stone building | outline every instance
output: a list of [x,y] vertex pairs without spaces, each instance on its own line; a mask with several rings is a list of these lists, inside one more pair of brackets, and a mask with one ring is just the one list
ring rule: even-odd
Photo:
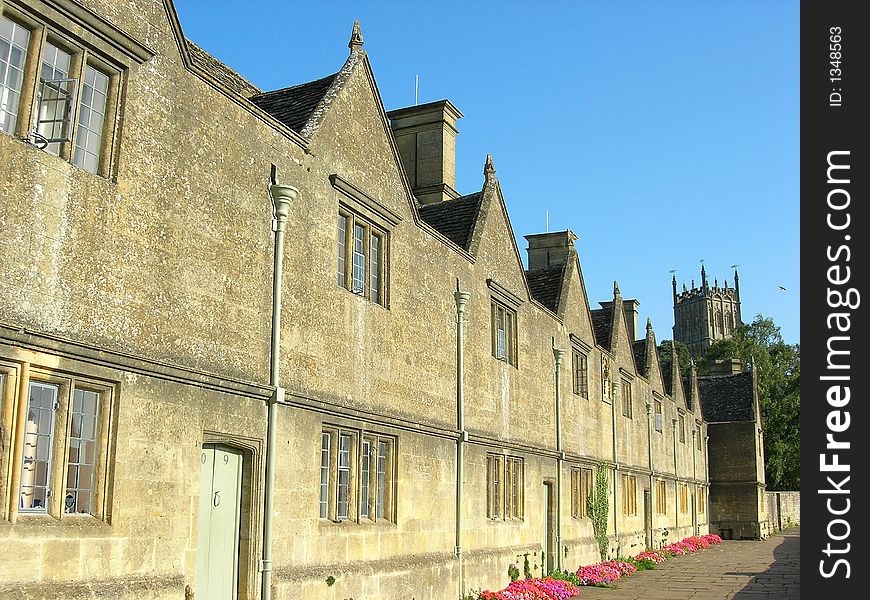
[[455,140],[460,111],[447,100],[385,113],[360,31],[355,26],[344,65],[320,80],[271,91],[261,90],[185,39],[171,0],[4,0],[0,5],[0,95],[0,265],[0,597],[205,599],[246,598],[454,599],[469,589],[502,587],[510,564],[529,560],[530,569],[573,568],[597,560],[597,544],[586,508],[596,467],[608,472],[608,544],[611,557],[708,531],[707,425],[702,416],[697,377],[681,380],[676,360],[662,370],[651,323],[637,331],[636,303],[619,292],[591,311],[572,231],[528,235],[528,270],[517,247],[493,161],[486,157],[480,190],[455,191]]
[[732,359],[713,364],[709,376],[699,377],[698,384],[703,400],[703,415],[709,436],[710,530],[728,539],[756,539],[768,537],[771,525],[766,505],[764,453],[762,425],[757,385],[757,375],[754,369],[743,371],[740,360]]
[[693,357],[698,358],[703,356],[714,341],[731,338],[736,328],[742,325],[739,288],[739,275],[735,267],[734,276],[734,286],[730,288],[726,279],[721,288],[717,280],[710,286],[702,263],[701,274],[701,286],[696,288],[693,279],[690,290],[683,284],[682,291],[678,294],[676,276],[672,278],[674,313],[673,335],[675,340],[686,345]]

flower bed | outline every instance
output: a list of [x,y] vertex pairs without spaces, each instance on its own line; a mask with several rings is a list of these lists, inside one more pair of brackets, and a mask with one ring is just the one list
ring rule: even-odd
[[[628,560],[612,560],[581,567],[575,572],[577,585],[571,582],[550,577],[514,581],[504,589],[496,592],[482,591],[476,600],[564,600],[579,594],[578,586],[605,586],[633,573],[639,568],[652,568],[673,556],[689,554],[722,541],[718,535],[709,534],[702,536],[693,536],[665,546],[658,550],[643,552]],[[567,573],[569,579],[576,580],[571,573]]]
[[690,554],[714,544],[721,543],[721,538],[713,533],[702,536],[693,536],[665,546],[659,550],[643,552],[630,559],[631,562],[619,560],[605,561],[594,565],[582,566],[576,572],[580,585],[587,586],[600,586],[607,585],[625,576],[632,575],[638,568],[645,569],[652,568],[673,556]]
[[514,581],[501,591],[495,592],[485,591],[480,594],[477,600],[563,600],[579,594],[579,589],[572,583],[547,577],[541,578]]

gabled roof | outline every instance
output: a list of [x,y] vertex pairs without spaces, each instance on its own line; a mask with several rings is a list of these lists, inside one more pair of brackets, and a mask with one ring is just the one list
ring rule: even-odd
[[640,339],[632,342],[632,348],[638,374],[645,375],[647,374],[647,354],[646,350],[647,346],[647,339]]
[[600,346],[609,349],[610,345],[612,322],[612,305],[606,308],[594,309],[590,311],[592,319],[593,330],[596,342]]
[[526,276],[532,297],[553,312],[557,313],[561,296],[565,270],[567,266],[567,262],[557,265],[538,269],[526,271]]
[[300,134],[333,83],[338,73],[334,73],[318,80],[286,88],[254,95],[250,99],[253,103],[298,133]]
[[423,205],[419,206],[419,214],[423,221],[464,250],[469,251],[474,227],[480,211],[482,193],[481,191],[450,200]]
[[751,371],[730,375],[699,377],[698,382],[701,399],[701,406],[704,420],[708,422],[728,422],[755,421],[755,413],[753,405],[753,377]]
[[239,74],[185,37],[186,44],[191,62],[203,71],[207,73],[215,80],[236,93],[248,97],[262,93],[259,89]]

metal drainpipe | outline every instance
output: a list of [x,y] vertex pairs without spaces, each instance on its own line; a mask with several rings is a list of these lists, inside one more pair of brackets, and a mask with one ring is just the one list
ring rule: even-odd
[[284,235],[291,202],[297,198],[299,190],[293,186],[279,185],[276,181],[269,188],[274,210],[273,228],[275,232],[274,250],[273,291],[271,334],[270,386],[276,389],[268,404],[268,418],[264,499],[263,549],[261,564],[262,577],[261,600],[269,600],[271,596],[273,509],[274,495],[277,416],[277,405],[284,400],[284,390],[279,384],[279,370],[282,280],[284,245]]
[[697,439],[697,431],[693,429],[692,434],[692,449],[693,481],[694,492],[693,499],[693,506],[692,511],[693,519],[694,535],[698,535],[699,531],[698,523],[697,504],[697,487],[696,464],[695,458]]
[[615,390],[617,389],[616,384],[611,381],[610,383],[612,422],[612,448],[614,467],[614,480],[613,493],[614,497],[613,508],[614,537],[617,544],[617,548],[619,547],[618,532],[617,492],[619,467],[617,451],[617,429],[616,396]]
[[464,311],[470,294],[459,290],[457,281],[457,289],[454,293],[456,309],[456,339],[457,371],[456,375],[457,427],[459,432],[456,449],[456,488],[455,511],[455,552],[457,563],[458,596],[461,600],[464,595],[464,583],[462,557],[462,515],[463,479],[464,445],[468,438],[464,425],[464,353],[463,348],[464,326]]
[[648,543],[651,550],[653,546],[653,537],[654,523],[655,507],[653,467],[652,458],[652,405],[648,402],[646,406],[648,430],[648,461],[650,472],[649,478],[650,498],[650,530]]
[[675,476],[675,531],[679,526],[679,490],[677,458],[677,419],[672,419],[673,437],[674,460]]
[[555,416],[557,461],[556,498],[556,569],[562,571],[561,529],[562,476],[562,465],[563,457],[561,427],[561,405],[560,382],[561,366],[565,351],[554,347],[553,351],[555,362]]

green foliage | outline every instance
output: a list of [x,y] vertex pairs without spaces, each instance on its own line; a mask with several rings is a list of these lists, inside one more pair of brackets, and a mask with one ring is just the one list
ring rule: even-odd
[[608,546],[607,530],[609,503],[608,466],[602,462],[597,465],[595,473],[595,479],[593,493],[587,499],[587,513],[591,518],[594,535],[598,544],[601,561],[607,560]]
[[334,577],[330,575],[326,578],[326,582],[328,586],[333,586],[336,580],[335,577]]
[[672,347],[676,348],[680,369],[680,373],[681,377],[688,377],[691,369],[691,354],[687,346],[681,342],[675,342],[671,340],[664,340],[659,344],[658,351],[662,370],[671,369],[672,357]]
[[576,573],[569,571],[563,571],[555,569],[546,575],[549,577],[556,580],[567,581],[577,586],[580,586],[580,581]]
[[517,564],[511,563],[508,568],[508,575],[512,583],[513,582],[520,578],[519,577],[520,573]]
[[771,319],[758,314],[750,324],[739,327],[731,339],[715,341],[699,364],[699,372],[706,373],[714,360],[738,358],[746,365],[753,363],[756,371],[764,442],[766,481],[768,490],[800,490],[800,346],[787,344],[782,339],[779,328]]
[[529,560],[529,553],[524,553],[524,558],[523,571],[525,579],[532,579],[532,572]]
[[637,559],[633,557],[630,557],[625,559],[616,559],[619,560],[623,560],[631,564],[639,571],[646,570],[650,570],[656,568],[657,564],[653,559]]
[[478,589],[468,590],[462,597],[462,600],[479,600],[480,595],[482,594],[482,590]]

